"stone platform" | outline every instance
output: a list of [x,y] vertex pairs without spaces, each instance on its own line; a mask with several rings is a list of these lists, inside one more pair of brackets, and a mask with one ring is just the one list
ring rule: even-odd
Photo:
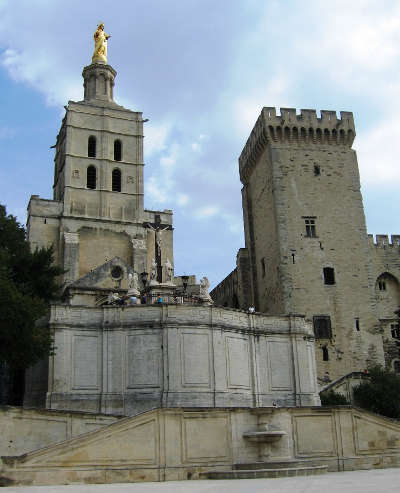
[[[187,488],[194,480],[206,477],[230,477],[234,479],[278,476],[278,471],[284,476],[316,475],[325,472],[364,469],[380,469],[400,466],[400,423],[348,406],[332,408],[324,408],[202,409],[187,408],[154,410],[137,416],[122,419],[91,432],[26,453],[23,442],[19,439],[20,449],[10,456],[2,456],[0,466],[0,484],[10,486],[91,483],[123,483],[184,480]],[[283,431],[280,440],[267,443],[249,441],[246,437],[249,432],[267,428]],[[6,421],[1,424],[3,429],[8,428]]]
[[[24,406],[130,416],[155,408],[198,407],[230,407],[307,406],[320,404],[315,368],[314,339],[312,328],[302,316],[269,316],[220,307],[185,304],[162,304],[150,305],[89,307],[56,304],[51,307],[49,326],[54,336],[55,354],[50,357],[48,366],[39,366],[28,372]],[[43,382],[43,389],[38,389],[38,382]]]

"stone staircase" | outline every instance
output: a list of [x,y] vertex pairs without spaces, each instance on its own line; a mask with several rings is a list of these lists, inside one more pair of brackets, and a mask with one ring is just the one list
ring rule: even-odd
[[265,478],[277,478],[288,477],[321,475],[327,472],[327,465],[314,465],[309,461],[272,461],[270,462],[261,462],[234,464],[232,470],[220,471],[207,471],[199,474],[201,479],[242,479]]

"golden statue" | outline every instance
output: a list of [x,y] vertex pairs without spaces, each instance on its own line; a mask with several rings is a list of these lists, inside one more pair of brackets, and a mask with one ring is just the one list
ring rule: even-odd
[[95,45],[94,52],[92,58],[92,63],[98,62],[102,62],[107,63],[107,40],[111,37],[104,32],[104,23],[99,23],[97,29],[94,34],[94,41]]

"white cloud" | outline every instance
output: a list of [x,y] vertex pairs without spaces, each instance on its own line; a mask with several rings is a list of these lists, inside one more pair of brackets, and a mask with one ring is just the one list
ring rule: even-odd
[[240,97],[233,102],[233,120],[240,134],[246,134],[254,125],[260,113],[263,106],[268,105],[274,105],[278,101],[280,106],[285,107],[286,94],[290,84],[288,76],[282,73],[271,78],[268,84],[259,86],[250,95],[246,92],[241,92]]
[[209,206],[198,208],[195,212],[195,216],[199,219],[204,219],[209,218],[218,214],[220,210],[218,206],[212,205],[214,206]]
[[73,99],[77,100],[82,99],[82,88],[71,75],[64,74],[64,77],[60,77],[62,70],[57,70],[57,61],[55,61],[43,51],[35,54],[30,51],[25,51],[9,48],[4,51],[1,58],[1,65],[7,70],[10,77],[18,82],[27,84],[45,95],[47,104],[52,105],[58,105],[65,104],[69,99]]
[[400,183],[400,169],[398,159],[400,152],[400,120],[399,116],[395,115],[387,121],[374,127],[368,131],[358,135],[355,143],[355,147],[357,151],[361,176],[363,184],[379,187],[386,185],[392,185],[396,182]]
[[208,135],[204,134],[200,134],[197,139],[196,141],[192,142],[191,147],[192,150],[196,152],[200,152],[202,149],[203,143],[207,141],[210,137]]
[[222,219],[227,223],[229,231],[233,234],[236,235],[243,235],[243,223],[242,216],[236,216],[229,214],[226,213],[222,214]]
[[164,184],[160,183],[160,180],[154,175],[146,180],[145,184],[145,188],[146,200],[150,200],[150,203],[161,204],[165,204],[168,200],[168,195],[167,190]]
[[144,134],[145,134],[144,149],[145,155],[149,157],[166,149],[166,142],[174,122],[165,122],[158,124],[154,124],[149,122],[145,123]]
[[176,202],[179,206],[184,206],[188,204],[189,202],[189,196],[186,194],[182,193],[178,193],[177,195]]
[[168,176],[171,176],[173,169],[177,163],[177,159],[179,158],[180,152],[180,145],[175,142],[173,142],[168,148],[168,154],[161,157],[160,160],[160,166],[166,171],[164,172],[168,174]]

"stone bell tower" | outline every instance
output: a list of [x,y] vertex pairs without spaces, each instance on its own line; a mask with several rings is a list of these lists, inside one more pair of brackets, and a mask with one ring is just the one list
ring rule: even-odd
[[[166,261],[173,262],[172,243],[172,211],[149,211],[144,209],[143,176],[143,122],[142,113],[124,108],[114,101],[114,84],[117,73],[107,62],[106,56],[93,55],[93,63],[83,68],[84,90],[84,100],[76,102],[69,100],[55,146],[53,200],[45,200],[33,195],[28,208],[28,234],[32,247],[54,244],[56,262],[65,269],[64,281],[67,286],[77,282],[81,286],[96,283],[105,288],[118,286],[125,288],[129,272],[150,272],[152,260],[157,256],[159,282],[163,280],[163,267]],[[119,271],[119,275],[106,284],[92,272],[112,270],[115,264],[121,264],[114,274]],[[162,249],[156,243],[156,230],[153,224],[158,224],[163,231]],[[106,263],[109,268],[101,268]]]

